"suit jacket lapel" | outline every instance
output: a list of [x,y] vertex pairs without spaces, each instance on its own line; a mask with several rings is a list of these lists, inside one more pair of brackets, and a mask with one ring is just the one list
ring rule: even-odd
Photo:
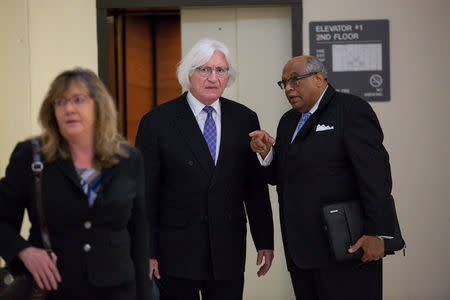
[[[186,98],[186,94],[183,94],[178,103],[178,109],[176,118],[173,123],[174,127],[176,127],[180,135],[184,140],[188,147],[192,152],[208,175],[211,175],[214,169],[214,161],[213,161],[206,142],[195,118],[190,108]],[[181,151],[185,151],[182,148]]]
[[[314,126],[319,118],[322,112],[327,105],[330,101],[332,97],[335,92],[335,89],[330,85],[329,84],[327,90],[321,100],[318,108],[310,117],[306,122],[298,133],[293,142],[297,142],[303,140]],[[297,123],[298,125],[298,119],[297,121],[296,125]]]
[[118,169],[118,165],[114,165],[114,166],[107,168],[103,168],[101,171],[101,185],[97,195],[97,197],[94,202],[94,204],[92,208],[96,209],[100,207],[105,205],[105,200],[103,196],[103,192],[111,182],[114,177],[117,173]]
[[115,170],[117,169],[117,165],[116,165],[109,168],[105,168],[101,170],[101,177],[102,175],[101,184],[102,186],[106,186],[111,180],[115,174],[116,173]]
[[[301,117],[301,113],[298,112],[294,110],[289,120],[288,121],[288,130],[287,143],[290,144],[292,139],[292,137],[298,125],[299,121]],[[296,138],[298,136],[300,132],[298,132]]]
[[[277,159],[278,160],[280,165],[284,165],[285,161],[286,154],[289,150],[291,146],[291,140],[299,121],[301,114],[293,110],[292,110],[286,122],[286,128],[282,131],[286,133],[281,136],[280,135],[280,140],[277,139],[278,146],[277,147],[277,152],[279,156]],[[296,140],[294,139],[293,143]]]
[[220,141],[219,154],[216,167],[214,171],[212,180],[211,181],[211,185],[213,185],[217,179],[218,175],[224,166],[224,164],[227,159],[227,155],[230,143],[233,137],[233,121],[231,108],[229,104],[226,99],[220,97],[221,113],[221,132]]
[[221,113],[221,135],[218,139],[220,138],[220,143],[219,154],[217,162],[217,167],[221,166],[226,157],[226,152],[227,146],[233,136],[233,124],[231,108],[228,103],[226,99],[220,97]]
[[79,191],[83,193],[83,191],[81,185],[80,180],[77,174],[74,166],[71,160],[69,159],[58,159],[54,162],[62,172],[64,176],[65,176],[75,185],[81,190]]

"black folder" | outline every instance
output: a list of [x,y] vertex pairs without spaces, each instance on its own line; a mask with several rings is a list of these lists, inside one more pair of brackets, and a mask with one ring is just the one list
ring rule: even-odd
[[[337,261],[341,261],[356,260],[361,258],[363,254],[362,248],[353,254],[348,253],[348,249],[364,234],[364,223],[363,212],[359,201],[349,201],[338,203],[330,204],[323,207],[323,215],[325,226],[331,249]],[[394,213],[395,219],[395,223],[393,238],[384,240],[385,248],[385,254],[396,254],[394,252],[405,248],[405,243],[400,230],[393,197],[391,195],[391,207]]]

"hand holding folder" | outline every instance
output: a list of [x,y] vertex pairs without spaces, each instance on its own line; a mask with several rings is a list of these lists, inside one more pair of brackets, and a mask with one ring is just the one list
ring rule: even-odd
[[359,238],[357,242],[350,248],[348,250],[349,253],[353,253],[360,249],[363,249],[364,254],[362,255],[361,260],[363,262],[367,262],[377,260],[383,258],[385,254],[384,253],[385,246],[384,245],[384,240],[377,237],[378,236],[372,236],[364,235]]
[[[359,239],[363,236],[364,225],[363,212],[361,207],[359,201],[351,201],[349,202],[344,202],[327,205],[323,207],[323,216],[326,230],[330,244],[331,249],[337,261],[357,260],[363,258],[363,251],[360,247],[355,253],[349,253],[348,249],[355,245]],[[385,255],[393,254],[397,251],[405,248],[405,243],[400,230],[393,197],[390,197],[394,214],[394,230],[393,239],[384,239],[384,251]]]

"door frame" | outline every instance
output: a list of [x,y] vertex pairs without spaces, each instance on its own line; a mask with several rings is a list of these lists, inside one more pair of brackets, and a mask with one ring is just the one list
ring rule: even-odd
[[97,31],[98,53],[98,74],[106,86],[109,86],[108,71],[108,45],[107,22],[107,13],[108,9],[121,8],[146,8],[169,7],[185,7],[208,6],[254,6],[289,4],[291,5],[292,41],[292,56],[302,55],[303,49],[302,41],[303,23],[303,17],[302,0],[96,0],[97,14]]

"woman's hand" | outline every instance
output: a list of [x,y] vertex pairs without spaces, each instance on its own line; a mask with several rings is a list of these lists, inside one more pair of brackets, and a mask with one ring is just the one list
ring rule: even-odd
[[57,256],[53,253],[51,253],[51,257],[44,249],[33,247],[28,247],[18,253],[18,257],[21,259],[25,266],[32,275],[37,284],[40,289],[53,290],[57,290],[57,283],[61,281],[61,277],[57,268],[56,264],[57,260]]

